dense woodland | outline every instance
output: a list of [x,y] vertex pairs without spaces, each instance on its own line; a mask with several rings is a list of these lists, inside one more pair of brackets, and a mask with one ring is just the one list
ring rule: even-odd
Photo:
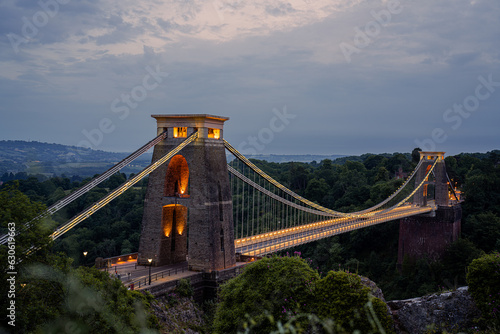
[[[321,276],[332,270],[355,272],[370,278],[380,286],[388,300],[409,298],[466,284],[466,269],[473,259],[500,249],[500,150],[481,154],[463,154],[446,157],[447,170],[451,179],[464,194],[462,229],[462,238],[448,248],[442,260],[437,262],[424,259],[416,261],[406,259],[400,272],[396,269],[399,222],[391,222],[307,244],[287,252],[301,252],[303,257]],[[395,177],[397,173],[410,173],[418,161],[418,149],[406,154],[366,154],[361,156],[307,163],[275,163],[253,160],[264,171],[299,194],[329,208],[346,212],[363,209],[384,200],[404,181]],[[134,252],[138,249],[144,199],[147,183],[146,178],[53,244],[53,251],[61,251],[73,259],[55,257],[59,267],[64,271],[88,281],[102,289],[107,285],[112,286],[113,282],[101,283],[104,278],[95,272],[75,271],[79,264],[91,265],[97,257],[105,257]],[[34,215],[33,210],[39,212],[90,180],[77,177],[58,177],[48,178],[41,175],[20,174],[3,174],[4,183],[0,188],[0,192],[11,193],[19,191],[18,201],[35,203],[35,209],[29,209],[26,203],[19,204],[19,220]],[[128,179],[126,174],[117,173],[53,216],[46,222],[50,228],[65,221],[102,197]],[[130,308],[135,299],[146,305],[148,301],[136,295],[132,296],[120,291]],[[35,242],[42,243],[45,239],[37,240],[36,233],[27,237],[26,243]],[[10,211],[6,217],[2,216],[2,224],[10,220]],[[83,250],[88,252],[87,258],[83,258]]]
[[[402,273],[396,269],[399,222],[395,221],[311,243],[289,251],[299,251],[323,272],[339,267],[358,272],[371,278],[383,288],[388,299],[399,299],[412,297],[435,291],[441,288],[465,284],[465,266],[482,252],[500,251],[500,150],[486,153],[457,155],[446,157],[447,170],[451,179],[463,192],[466,199],[463,205],[462,240],[452,245],[441,262],[433,262],[423,259],[416,262],[410,260],[404,263]],[[399,172],[407,173],[412,171],[419,159],[418,148],[411,153],[373,154],[307,163],[275,163],[253,160],[260,168],[297,193],[326,207],[345,212],[355,211],[369,207],[383,200],[402,184],[403,180],[395,177]],[[73,258],[75,264],[92,263],[97,256],[108,257],[137,251],[141,227],[143,204],[147,182],[147,177],[55,243],[55,249],[64,252]],[[91,179],[59,177],[47,179],[41,175],[33,176],[20,173],[9,177],[22,179],[9,181],[4,174],[5,186],[15,182],[19,184],[18,188],[32,200],[48,206]],[[111,189],[116,188],[128,178],[124,173],[117,173],[69,205],[51,218],[60,224],[101,198]],[[82,251],[88,251],[87,258],[83,258]]]

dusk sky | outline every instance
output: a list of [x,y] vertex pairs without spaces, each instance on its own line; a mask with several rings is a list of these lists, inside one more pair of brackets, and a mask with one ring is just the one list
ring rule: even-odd
[[393,1],[323,0],[211,1],[187,0],[173,1],[151,0],[0,0],[0,140],[32,140],[113,151],[134,151],[156,135],[156,124],[150,114],[211,114],[231,117],[226,123],[224,137],[244,153],[281,154],[352,154],[394,152],[409,152],[416,147],[456,154],[463,152],[485,152],[500,147],[500,0],[409,0]]

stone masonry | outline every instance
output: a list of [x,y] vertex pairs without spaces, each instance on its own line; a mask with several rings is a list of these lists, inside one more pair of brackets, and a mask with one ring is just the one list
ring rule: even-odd
[[232,211],[232,202],[223,137],[223,124],[228,118],[209,115],[152,115],[157,121],[158,134],[167,130],[167,138],[155,146],[153,154],[153,162],[177,146],[194,132],[198,130],[198,138],[163,165],[150,174],[144,207],[141,238],[139,247],[138,264],[148,264],[148,259],[152,259],[152,265],[156,266],[187,261],[191,270],[208,272],[231,267],[235,265],[234,237]]
[[436,260],[440,259],[448,245],[456,240],[460,237],[462,212],[460,204],[451,202],[449,197],[448,188],[449,187],[444,158],[444,152],[420,152],[420,158],[423,162],[416,175],[415,186],[417,186],[423,181],[426,174],[434,162],[434,158],[438,157],[438,162],[433,171],[433,177],[428,179],[421,189],[414,194],[414,203],[418,205],[427,205],[427,196],[428,186],[434,186],[434,199],[437,209],[431,213],[403,218],[400,222],[398,256],[398,266],[401,266],[405,257],[416,259],[426,257],[432,260]]

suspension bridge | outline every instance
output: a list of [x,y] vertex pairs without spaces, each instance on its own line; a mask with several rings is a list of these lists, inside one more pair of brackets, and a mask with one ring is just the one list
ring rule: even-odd
[[[190,270],[209,271],[233,267],[235,263],[235,255],[261,256],[321,239],[386,222],[422,215],[431,216],[440,208],[456,205],[459,201],[447,176],[444,161],[444,152],[420,152],[420,161],[399,188],[385,200],[369,208],[355,212],[340,212],[324,207],[297,194],[261,170],[223,138],[223,125],[228,118],[210,115],[152,115],[157,121],[157,136],[153,139],[104,173],[49,207],[39,218],[55,213],[99,184],[144,153],[154,147],[152,163],[142,171],[60,226],[50,236],[55,240],[77,226],[149,174],[149,182],[145,200],[138,263],[158,266],[188,261]],[[0,238],[1,245],[7,243],[9,236],[5,235]],[[22,233],[24,228],[18,228],[16,233]],[[27,222],[25,228],[32,222]]]

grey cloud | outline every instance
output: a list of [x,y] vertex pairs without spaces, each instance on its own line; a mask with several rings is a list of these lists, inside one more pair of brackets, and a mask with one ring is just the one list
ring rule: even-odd
[[165,32],[171,32],[178,31],[182,33],[192,33],[199,29],[192,25],[185,24],[181,25],[176,23],[169,20],[164,20],[160,18],[156,20],[158,24]]
[[447,63],[453,66],[462,66],[466,65],[475,60],[480,56],[480,54],[476,52],[469,52],[467,53],[455,54],[451,56],[447,59]]
[[276,6],[272,6],[270,5],[266,6],[266,12],[274,16],[283,16],[296,11],[290,3],[281,3],[280,5]]

